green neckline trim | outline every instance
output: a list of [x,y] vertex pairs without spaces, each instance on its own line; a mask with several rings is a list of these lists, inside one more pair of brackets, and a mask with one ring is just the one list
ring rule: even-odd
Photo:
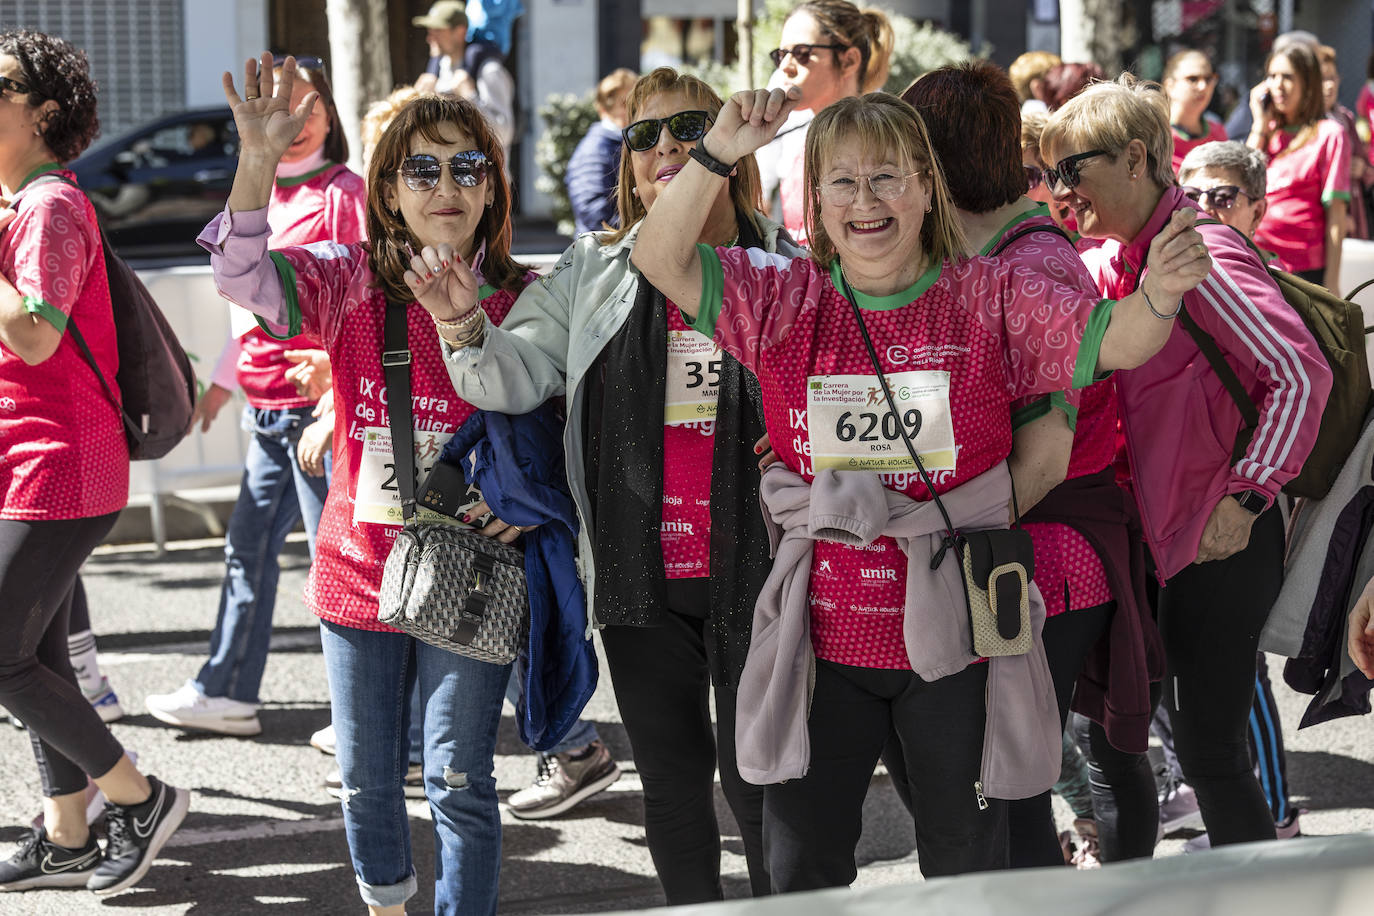
[[39,166],[29,173],[21,182],[16,190],[16,194],[34,179],[45,173],[62,169],[61,164],[54,162],[50,162]]
[[1037,204],[1030,209],[1016,215],[994,234],[979,252],[979,256],[988,256],[991,251],[1013,227],[1030,218],[1041,215],[1049,216],[1049,212],[1047,206],[1043,204]]
[[326,161],[323,165],[316,169],[301,175],[284,178],[276,178],[275,182],[278,187],[293,187],[305,183],[321,174],[336,165],[331,161]]
[[496,294],[499,291],[494,287],[486,283],[484,283],[479,286],[478,297],[479,303],[489,297]]
[[[892,310],[911,304],[933,285],[939,277],[943,267],[943,263],[934,263],[910,287],[887,296],[877,297],[868,295],[858,290],[853,290],[856,304],[862,309],[878,311]],[[836,258],[832,263],[830,270],[833,287],[843,295],[845,284],[841,271],[840,259]]]

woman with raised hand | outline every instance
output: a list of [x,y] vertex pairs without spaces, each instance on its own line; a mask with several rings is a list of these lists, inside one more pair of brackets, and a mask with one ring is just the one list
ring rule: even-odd
[[1207,110],[1217,85],[1218,77],[1207,54],[1197,49],[1186,49],[1173,54],[1165,64],[1162,86],[1169,99],[1170,111],[1170,123],[1173,139],[1172,166],[1176,174],[1181,161],[1192,149],[1206,142],[1228,140],[1224,124]]
[[[474,104],[451,98],[425,95],[407,104],[389,125],[372,157],[367,182],[367,242],[324,242],[268,252],[269,212],[278,165],[319,100],[312,90],[291,107],[297,81],[295,60],[287,58],[276,81],[270,55],[245,64],[245,96],[240,98],[229,73],[223,80],[241,140],[239,165],[226,209],[201,233],[221,294],[255,313],[271,334],[312,334],[329,353],[335,392],[335,464],[305,602],[321,620],[321,638],[329,683],[346,832],[358,889],[371,913],[400,914],[416,888],[402,784],[407,770],[409,689],[418,680],[423,707],[424,785],[434,823],[436,912],[461,915],[495,913],[502,833],[493,770],[496,731],[511,666],[489,664],[426,644],[378,622],[378,597],[384,566],[402,514],[398,497],[386,484],[393,453],[369,443],[389,440],[382,330],[389,311],[404,310],[407,325],[415,444],[435,454],[476,408],[455,396],[442,363],[441,340],[462,340],[479,320],[499,323],[532,276],[510,256],[510,193],[503,175],[501,145]],[[512,541],[520,530],[497,520],[481,533]],[[455,298],[480,306],[460,313]]]
[[[878,754],[894,729],[906,755],[922,872],[933,877],[1007,865],[1006,799],[1048,790],[1058,774],[1061,746],[1054,697],[1038,635],[1044,608],[1035,589],[1029,590],[1032,649],[977,665],[963,586],[947,529],[1004,528],[1011,514],[1011,404],[1022,396],[1088,384],[1099,372],[1139,365],[1163,345],[1179,296],[1205,275],[1208,255],[1183,215],[1157,240],[1144,286],[1161,316],[1152,315],[1142,290],[1117,303],[1056,283],[1006,260],[965,257],[966,241],[920,117],[905,102],[881,92],[842,100],[819,113],[808,134],[805,175],[813,254],[805,259],[697,243],[702,219],[694,202],[715,192],[736,163],[771,138],[799,95],[760,91],[735,94],[645,223],[632,262],[693,321],[760,379],[771,442],[782,463],[767,470],[761,488],[770,514],[786,528],[779,556],[758,605],[740,696],[739,759],[742,774],[765,787],[765,840],[775,892],[851,883],[863,801]],[[951,515],[948,524],[930,510],[931,494],[905,451],[897,423],[905,425]],[[884,409],[878,370],[889,380],[899,417]]]
[[[0,218],[0,514],[0,704],[28,727],[42,783],[43,825],[26,831],[18,851],[0,866],[0,891],[83,886],[105,896],[135,885],[188,812],[190,793],[141,774],[81,691],[68,654],[68,624],[76,578],[82,563],[109,532],[127,500],[129,456],[120,409],[106,393],[101,377],[117,396],[117,344],[100,231],[94,208],[63,164],[79,156],[98,132],[96,93],[85,54],[62,39],[25,29],[0,32],[0,192],[7,203]],[[107,843],[103,852],[86,821],[88,776],[106,796]],[[77,340],[78,326],[100,375],[85,358]]]
[[[1281,585],[1285,532],[1275,500],[1282,486],[1296,475],[1313,445],[1332,376],[1316,343],[1243,237],[1228,226],[1211,222],[1198,227],[1212,256],[1211,271],[1182,301],[1183,315],[1159,354],[1143,366],[1115,375],[1131,483],[1159,585],[1155,609],[1166,657],[1164,696],[1185,778],[1194,787],[1213,845],[1276,837],[1273,817],[1250,764],[1247,739],[1259,635]],[[1157,271],[1148,268],[1147,253],[1182,215],[1200,211],[1177,184],[1168,154],[1172,145],[1167,103],[1158,86],[1124,75],[1118,82],[1095,84],[1054,114],[1040,138],[1045,160],[1058,162],[1045,176],[1057,199],[1073,208],[1081,233],[1109,240],[1092,266],[1104,295],[1121,296],[1145,288]],[[1130,856],[1149,856],[1159,821],[1155,804],[1131,805],[1115,777],[1093,780],[1099,803],[1113,805],[1123,848]],[[1260,421],[1248,443],[1238,442],[1243,417],[1198,344],[1207,337],[1216,345],[1257,407]],[[1097,728],[1090,741],[1093,760],[1131,779],[1154,784],[1144,755],[1123,756]]]
[[[670,905],[720,899],[720,833],[713,802],[715,769],[740,829],[754,894],[769,892],[761,841],[762,792],[740,780],[735,763],[735,689],[747,649],[754,602],[768,569],[768,542],[759,513],[754,444],[764,430],[758,387],[739,364],[685,324],[676,304],[630,263],[644,222],[689,163],[722,102],[704,82],[663,67],[643,76],[630,92],[617,199],[620,229],[579,238],[549,275],[527,288],[500,329],[489,325],[472,346],[447,353],[454,386],[461,396],[484,408],[520,412],[556,394],[567,397],[566,449],[568,477],[583,525],[578,551],[589,605],[602,637],[620,711],[644,786],[646,834],[658,876]],[[759,215],[758,171],[746,155],[726,179],[696,197],[691,238],[710,245],[747,247],[796,257],[802,253],[778,226]],[[713,686],[718,727],[713,731],[707,704]]]
[[1345,237],[1350,199],[1350,147],[1345,131],[1338,122],[1326,117],[1321,70],[1315,46],[1297,42],[1272,53],[1266,63],[1266,79],[1251,90],[1250,105],[1255,120],[1246,143],[1269,156],[1267,210],[1255,233],[1255,243],[1278,256],[1280,267],[1333,291],[1338,288],[1342,244]]

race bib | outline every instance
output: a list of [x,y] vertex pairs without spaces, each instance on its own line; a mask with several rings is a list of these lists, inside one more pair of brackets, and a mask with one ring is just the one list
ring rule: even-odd
[[714,419],[717,411],[722,354],[711,338],[693,330],[668,331],[668,362],[665,400],[664,423],[669,426]]
[[928,471],[955,471],[955,447],[949,400],[949,372],[940,370],[916,370],[886,374],[899,413],[896,418],[889,410],[878,378],[865,375],[809,376],[807,383],[807,426],[815,469],[857,470],[878,472],[913,470],[915,466],[903,442],[898,423],[905,429]]
[[[404,525],[389,428],[368,426],[364,432],[353,514],[353,523]],[[416,430],[414,434],[417,489],[426,478],[452,434]],[[465,527],[457,519],[418,506],[417,519],[422,522],[441,522]]]

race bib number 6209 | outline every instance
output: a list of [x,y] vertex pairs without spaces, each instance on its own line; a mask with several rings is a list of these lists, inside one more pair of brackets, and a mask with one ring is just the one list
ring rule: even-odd
[[880,384],[876,376],[854,375],[810,376],[807,382],[808,406],[807,426],[815,469],[859,470],[878,472],[913,470],[915,466],[902,439],[903,431],[910,437],[927,471],[955,470],[955,447],[949,400],[949,373],[941,370],[914,370],[886,375],[898,411],[895,417],[889,409]]

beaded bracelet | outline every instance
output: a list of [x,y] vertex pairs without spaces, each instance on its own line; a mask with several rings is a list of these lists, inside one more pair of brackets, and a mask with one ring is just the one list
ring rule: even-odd
[[1174,311],[1169,314],[1164,314],[1155,309],[1148,295],[1145,291],[1142,284],[1140,290],[1148,309],[1155,317],[1161,320],[1170,320],[1177,317],[1182,308],[1183,303],[1181,297]]
[[[456,338],[451,339],[443,334],[443,328],[449,324],[442,325],[436,321],[436,329],[441,340],[448,344],[452,349],[462,349],[476,344],[484,336],[485,326],[485,321],[466,321],[454,324],[460,325],[460,333]],[[479,308],[476,313],[485,317]],[[468,328],[461,328],[462,324],[468,324]]]
[[467,314],[455,321],[448,321],[442,320],[432,315],[432,319],[436,327],[451,330],[457,330],[465,328],[469,326],[483,315],[481,308],[474,308]]

